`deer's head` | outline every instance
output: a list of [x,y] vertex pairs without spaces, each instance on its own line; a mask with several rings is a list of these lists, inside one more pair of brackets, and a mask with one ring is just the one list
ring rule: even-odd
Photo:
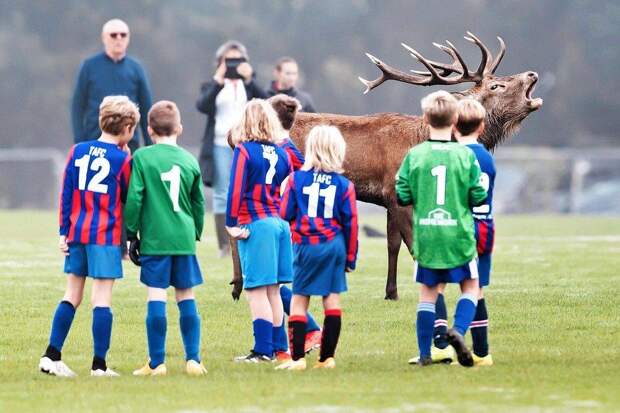
[[479,101],[487,110],[486,127],[481,140],[487,148],[492,149],[517,130],[521,122],[532,112],[540,108],[543,103],[542,98],[531,98],[538,77],[537,73],[530,71],[509,76],[498,76],[494,74],[506,51],[505,42],[499,36],[500,50],[495,58],[484,44],[471,32],[467,32],[465,39],[477,45],[481,49],[482,59],[476,71],[469,70],[464,60],[454,45],[447,40],[445,45],[432,43],[452,58],[452,62],[447,64],[426,59],[420,53],[403,43],[402,46],[415,58],[426,67],[427,71],[410,70],[412,73],[403,72],[388,65],[379,59],[367,53],[368,58],[382,71],[381,77],[371,81],[361,78],[358,79],[367,87],[364,94],[388,80],[395,80],[411,84],[424,86],[443,85],[452,85],[471,82],[476,83],[473,87],[464,91],[453,93],[457,98],[472,97]]

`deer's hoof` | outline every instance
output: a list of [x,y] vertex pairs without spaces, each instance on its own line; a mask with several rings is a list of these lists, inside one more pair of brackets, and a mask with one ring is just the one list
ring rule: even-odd
[[395,291],[386,291],[385,301],[386,300],[396,301],[399,300],[399,296],[398,295],[397,290],[393,290]]

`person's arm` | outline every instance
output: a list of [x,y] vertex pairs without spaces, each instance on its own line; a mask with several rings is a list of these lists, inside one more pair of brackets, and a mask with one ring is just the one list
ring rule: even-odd
[[215,114],[215,104],[216,98],[219,93],[223,88],[224,84],[220,84],[215,81],[205,82],[201,87],[200,95],[196,103],[197,110],[205,114],[210,115]]
[[135,239],[140,229],[140,219],[145,189],[143,172],[138,159],[134,158],[133,163],[133,169],[131,172],[131,176],[127,193],[123,218],[127,231],[128,239]]
[[243,197],[247,183],[247,162],[249,158],[247,151],[242,145],[237,145],[234,151],[233,156],[227,200],[226,221],[226,226],[231,227],[237,227],[239,212],[243,199]]
[[152,104],[152,96],[147,75],[143,67],[138,63],[139,76],[138,99],[139,108],[141,117],[140,122],[141,131],[145,146],[152,145],[152,141],[148,133],[148,113]]
[[130,180],[132,165],[132,160],[131,155],[128,154],[121,168],[120,176],[121,198],[121,202],[126,202],[128,190],[130,184]]
[[295,189],[294,174],[290,174],[285,180],[286,184],[282,195],[279,213],[282,219],[289,222],[293,220],[296,216],[297,210],[297,204],[295,194]]
[[290,139],[285,148],[287,152],[294,171],[300,170],[305,161],[304,157],[294,143]]
[[191,199],[192,215],[194,220],[196,236],[196,240],[199,241],[201,238],[203,232],[204,222],[204,204],[204,197],[202,189],[202,180],[199,167],[196,164],[196,172],[194,181],[192,186],[191,193]]
[[65,237],[68,235],[70,228],[70,220],[73,198],[73,155],[75,147],[74,145],[70,151],[67,159],[63,175],[60,197],[59,224],[59,235]]
[[409,158],[411,154],[407,154],[404,159],[402,163],[396,176],[396,184],[395,184],[397,200],[398,205],[403,206],[413,205],[414,199],[411,186],[410,165]]
[[350,181],[348,187],[342,199],[342,222],[343,234],[345,238],[347,256],[346,257],[346,268],[349,272],[355,269],[358,249],[358,217],[356,205],[356,195],[353,183]]
[[469,174],[469,184],[470,182],[469,199],[470,207],[482,205],[486,200],[488,195],[486,190],[480,182],[480,175],[481,173],[479,165],[473,152],[470,152],[470,158],[471,164]]
[[77,143],[84,140],[83,135],[84,131],[83,130],[84,118],[88,97],[88,72],[84,61],[80,67],[76,82],[71,104],[71,120],[74,142]]

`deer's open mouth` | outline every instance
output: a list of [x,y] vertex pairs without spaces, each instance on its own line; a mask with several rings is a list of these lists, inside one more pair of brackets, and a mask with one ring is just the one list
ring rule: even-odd
[[533,111],[538,109],[542,106],[543,102],[543,98],[532,98],[532,94],[535,88],[536,82],[537,84],[538,79],[536,76],[532,81],[532,82],[526,91],[525,95],[527,104],[529,109]]

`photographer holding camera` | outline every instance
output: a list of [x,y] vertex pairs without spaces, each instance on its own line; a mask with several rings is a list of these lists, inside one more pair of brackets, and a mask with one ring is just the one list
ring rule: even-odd
[[233,153],[227,142],[228,131],[237,123],[247,102],[254,98],[266,98],[266,92],[255,83],[253,69],[249,62],[248,54],[245,46],[237,41],[231,40],[226,42],[217,49],[215,56],[216,72],[211,80],[202,84],[200,96],[196,103],[197,110],[207,115],[207,123],[199,158],[203,182],[208,187],[213,188],[213,207],[219,250],[222,257],[228,254],[230,250],[227,234],[225,228],[225,219],[227,196],[232,158]]

